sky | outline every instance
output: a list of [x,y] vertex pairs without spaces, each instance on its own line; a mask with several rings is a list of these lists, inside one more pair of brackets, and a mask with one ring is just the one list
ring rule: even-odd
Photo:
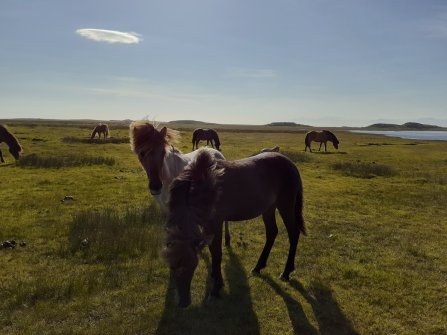
[[0,0],[0,118],[98,119],[103,120],[144,119],[166,121],[187,119],[230,124],[263,124],[282,121],[317,126],[365,126],[377,122],[402,123],[411,121],[447,126],[447,1],[419,0],[167,0],[160,1],[142,0],[76,0]]

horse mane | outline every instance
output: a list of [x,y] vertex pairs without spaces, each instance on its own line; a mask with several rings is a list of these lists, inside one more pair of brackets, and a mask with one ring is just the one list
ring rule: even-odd
[[[155,122],[151,122],[143,120],[139,120],[131,123],[129,127],[129,131],[130,143],[131,147],[134,152],[143,148],[151,145],[151,143],[148,143],[148,139],[153,138],[154,130],[158,130],[159,124]],[[180,135],[179,131],[167,128],[166,138],[162,139],[162,143],[166,146],[171,146],[176,143],[180,140]]]
[[325,132],[328,134],[332,141],[337,143],[338,145],[339,141],[335,135],[335,133],[334,135],[331,131],[325,130],[322,131]]
[[22,152],[22,148],[18,140],[8,129],[5,125],[0,125],[0,140],[2,140],[8,145],[10,149],[18,152]]
[[222,175],[223,169],[217,167],[217,160],[205,149],[199,149],[200,151],[192,162],[174,180],[170,186],[170,192],[168,226],[178,226],[182,222],[189,226],[191,222],[196,222],[203,226],[212,214],[215,201],[216,201],[218,196],[217,177]]

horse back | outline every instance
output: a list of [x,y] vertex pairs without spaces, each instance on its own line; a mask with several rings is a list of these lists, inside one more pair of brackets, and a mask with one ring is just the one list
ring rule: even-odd
[[220,161],[216,162],[218,168],[223,168],[223,173],[219,179],[218,184],[221,186],[218,207],[221,212],[222,217],[228,220],[232,220],[236,221],[250,219],[263,213],[265,209],[275,205],[280,197],[296,197],[297,192],[302,192],[302,187],[301,178],[297,168],[288,158],[279,153],[270,152],[235,161]]

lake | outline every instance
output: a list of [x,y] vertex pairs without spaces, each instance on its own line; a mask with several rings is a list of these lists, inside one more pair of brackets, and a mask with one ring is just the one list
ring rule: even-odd
[[447,131],[390,131],[370,130],[372,131],[366,130],[352,130],[351,132],[355,133],[368,134],[376,134],[407,139],[424,140],[430,140],[447,141]]

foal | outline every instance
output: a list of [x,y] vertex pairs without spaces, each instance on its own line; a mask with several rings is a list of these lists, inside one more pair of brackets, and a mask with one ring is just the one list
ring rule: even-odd
[[234,221],[249,220],[262,214],[266,233],[265,246],[253,271],[258,274],[267,264],[267,259],[278,232],[275,216],[275,211],[277,207],[287,229],[290,244],[288,257],[281,279],[288,280],[291,272],[295,269],[294,262],[300,232],[305,234],[306,230],[302,214],[303,200],[302,182],[296,166],[282,154],[270,152],[235,161],[215,160],[207,150],[201,150],[196,158],[172,183],[170,192],[169,213],[167,221],[168,233],[165,253],[166,259],[173,273],[179,297],[179,306],[186,307],[191,303],[190,287],[194,272],[198,264],[197,252],[209,244],[212,260],[212,276],[214,283],[211,293],[212,296],[218,296],[223,283],[221,271],[222,249],[222,224],[223,220]]

